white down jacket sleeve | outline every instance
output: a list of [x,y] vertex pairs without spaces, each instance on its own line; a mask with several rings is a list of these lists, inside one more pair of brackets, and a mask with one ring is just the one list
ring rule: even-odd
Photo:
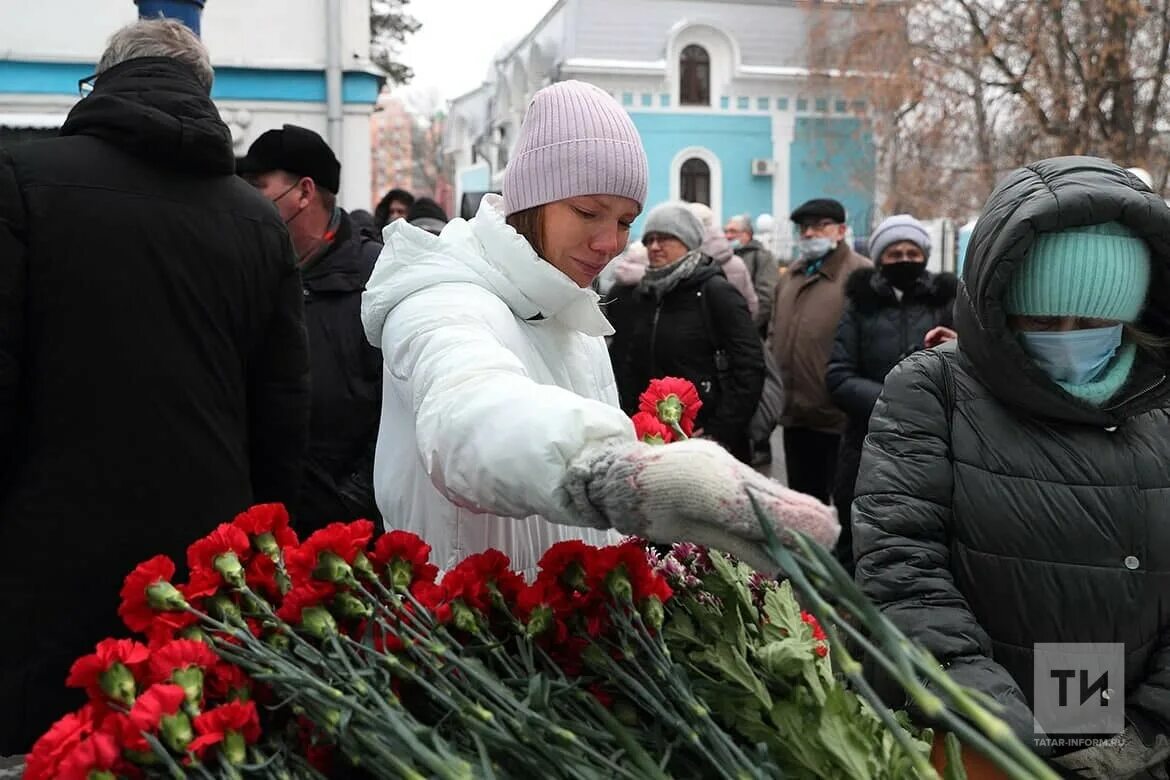
[[451,501],[472,511],[519,518],[536,514],[561,525],[588,525],[588,520],[571,511],[562,485],[570,463],[588,448],[618,441],[633,442],[633,425],[621,409],[550,383],[566,376],[572,386],[604,386],[610,378],[579,375],[584,371],[610,371],[603,347],[597,350],[603,359],[594,364],[577,355],[576,376],[567,356],[553,353],[549,341],[534,339],[534,329],[558,328],[570,344],[587,338],[556,323],[528,325],[517,320],[507,305],[490,291],[474,284],[451,283],[437,285],[404,298],[390,311],[382,327],[382,350],[395,388],[407,409],[414,411],[417,450],[435,487]]

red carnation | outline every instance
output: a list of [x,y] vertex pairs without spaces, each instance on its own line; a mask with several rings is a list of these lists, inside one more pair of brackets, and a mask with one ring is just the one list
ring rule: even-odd
[[72,666],[65,684],[69,687],[84,688],[92,700],[99,701],[107,697],[130,706],[133,702],[137,691],[136,680],[142,680],[143,668],[150,658],[150,651],[145,645],[128,639],[111,639],[100,641],[95,649],[95,653],[81,657]]
[[208,535],[198,540],[188,547],[187,556],[188,566],[192,572],[213,571],[222,576],[224,582],[232,586],[243,585],[243,567],[249,559],[251,547],[247,534],[234,525],[225,523],[220,525]]
[[437,566],[429,563],[431,547],[415,534],[395,529],[383,535],[378,539],[369,555],[370,560],[380,574],[387,574],[391,581],[391,585],[397,587],[407,587],[418,582],[433,582],[438,572]]
[[252,680],[239,666],[225,662],[221,662],[214,665],[207,673],[205,680],[205,690],[209,699],[220,701],[248,700],[251,696]]
[[517,595],[526,586],[523,578],[511,570],[509,558],[498,550],[490,549],[484,552],[468,556],[443,577],[442,586],[448,601],[460,599],[468,606],[486,614],[492,605],[492,595],[493,589],[507,606],[513,604]]
[[815,651],[818,656],[823,658],[828,654],[829,650],[827,642],[827,636],[816,617],[807,611],[801,611],[801,617],[802,621],[809,625],[812,633],[812,637],[816,643]]
[[441,624],[447,624],[452,618],[452,609],[446,598],[444,589],[433,582],[417,582],[411,589],[411,593],[415,600],[432,614],[435,620]]
[[159,555],[138,565],[126,578],[120,594],[122,601],[117,613],[131,631],[146,632],[158,614],[165,612],[183,612],[187,604],[181,593],[169,582],[175,571],[174,563],[166,555]]
[[248,563],[245,570],[245,581],[249,588],[273,604],[279,604],[283,597],[277,578],[277,563],[267,555],[256,555]]
[[282,620],[291,625],[299,625],[302,619],[302,613],[305,608],[319,606],[333,598],[337,591],[332,584],[309,580],[295,586],[285,597],[280,607],[277,611],[277,616]]
[[529,636],[543,636],[548,641],[559,644],[567,640],[569,633],[565,620],[572,612],[572,608],[559,584],[551,579],[538,579],[536,583],[526,587],[518,594],[515,602],[517,615],[526,625]]
[[[298,547],[285,548],[285,561],[288,572],[295,586],[316,579],[331,582],[339,582],[349,575],[348,567],[353,564],[358,552],[362,551],[373,537],[374,526],[369,520],[358,520],[350,523],[333,523],[313,533]],[[336,564],[326,572],[323,562]],[[324,554],[326,562],[320,560]],[[339,562],[345,563],[342,568]]]
[[672,428],[663,423],[653,414],[641,411],[631,417],[635,429],[635,433],[638,440],[647,444],[658,445],[672,443],[677,437]]
[[125,748],[136,751],[149,752],[151,748],[143,736],[144,733],[158,735],[165,725],[164,720],[179,715],[186,696],[182,688],[176,685],[164,684],[155,684],[137,698],[128,716],[119,720],[122,741]]
[[[288,513],[284,505],[279,503],[267,503],[253,506],[235,518],[232,524],[248,535],[256,549],[271,556],[275,555],[281,549],[299,544],[298,536],[291,527]],[[271,536],[271,543],[265,535]]]
[[629,598],[637,605],[649,598],[655,597],[664,604],[674,593],[664,578],[654,570],[644,549],[636,540],[602,548],[591,560],[592,568],[590,575],[595,587],[602,587],[620,599]]
[[209,670],[219,662],[219,657],[212,648],[202,641],[187,639],[176,639],[156,649],[151,655],[149,665],[152,682],[167,682],[175,671],[196,667],[205,671]]
[[590,569],[591,561],[598,553],[598,548],[587,544],[579,540],[567,540],[551,545],[538,562],[538,580],[554,580],[568,590],[585,590],[587,586],[587,573]]
[[24,773],[25,780],[53,780],[60,776],[60,765],[64,758],[84,740],[89,738],[94,732],[96,723],[94,706],[88,704],[76,712],[66,715],[53,724],[35,743],[27,757]]
[[106,773],[116,776],[125,776],[125,769],[120,747],[116,738],[109,733],[96,733],[76,745],[63,759],[55,776],[61,780],[88,780],[92,773]]
[[679,426],[686,436],[692,436],[695,420],[702,405],[697,389],[689,380],[672,377],[651,380],[647,389],[639,396],[639,411],[648,413],[673,429],[675,425]]
[[261,730],[257,711],[254,702],[229,702],[196,717],[194,721],[194,728],[198,736],[189,744],[189,749],[202,759],[205,752],[214,745],[222,745],[222,751],[230,763],[237,764],[243,763],[246,756],[246,745],[254,744],[260,737]]

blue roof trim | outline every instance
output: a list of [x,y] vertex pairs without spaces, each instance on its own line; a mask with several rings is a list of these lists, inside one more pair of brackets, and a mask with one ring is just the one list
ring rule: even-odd
[[[297,102],[326,102],[325,72],[306,70],[283,70],[231,67],[218,67],[211,97],[218,99],[241,100],[263,100]],[[77,81],[93,73],[95,65],[86,63],[35,62],[0,60],[0,94],[36,94],[77,95]],[[343,79],[343,102],[354,104],[376,102],[382,81],[381,77],[361,71],[345,72]]]

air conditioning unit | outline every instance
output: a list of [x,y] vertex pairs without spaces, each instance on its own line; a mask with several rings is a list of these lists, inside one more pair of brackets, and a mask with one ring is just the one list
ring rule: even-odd
[[751,172],[753,176],[772,176],[775,172],[775,161],[770,159],[753,159],[751,162]]

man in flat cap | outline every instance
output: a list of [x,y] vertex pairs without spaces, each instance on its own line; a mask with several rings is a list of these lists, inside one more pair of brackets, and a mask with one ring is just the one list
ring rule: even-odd
[[314,131],[288,124],[260,135],[237,165],[238,172],[275,205],[292,238],[302,281],[309,346],[311,382],[310,436],[300,497],[290,506],[295,528],[304,535],[331,522],[365,518],[378,522],[372,482],[374,445],[380,417],[382,363],[380,350],[367,343],[360,318],[361,295],[383,245],[355,227],[348,214],[337,206],[341,166],[328,144]]
[[789,217],[799,230],[798,257],[778,286],[771,331],[771,347],[781,373],[786,396],[782,419],[788,486],[827,503],[832,490],[840,436],[846,426],[845,414],[832,404],[825,380],[827,366],[844,305],[844,284],[853,270],[871,265],[870,261],[853,251],[846,240],[846,213],[842,204],[832,199],[813,199],[798,207]]

